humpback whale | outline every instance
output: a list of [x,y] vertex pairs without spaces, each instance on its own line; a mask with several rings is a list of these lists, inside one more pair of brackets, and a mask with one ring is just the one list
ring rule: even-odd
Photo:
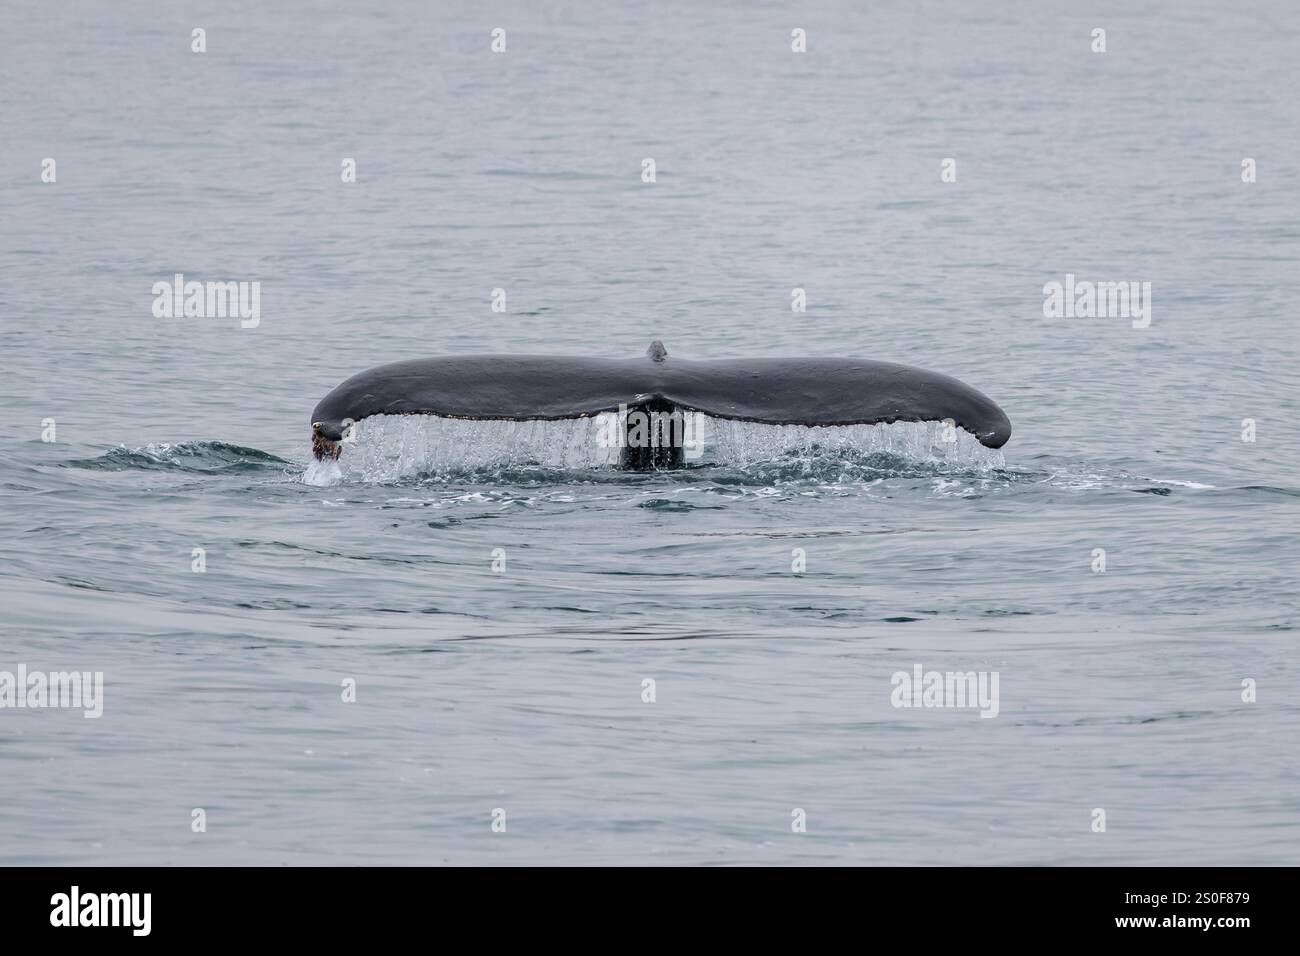
[[[1011,436],[1011,422],[989,397],[952,377],[906,365],[856,358],[749,358],[694,360],[670,357],[661,341],[654,341],[642,357],[628,359],[502,354],[447,356],[401,361],[372,368],[346,379],[319,402],[312,415],[313,452],[318,459],[340,457],[343,438],[354,423],[373,415],[429,414],[460,419],[551,420],[636,411],[663,423],[691,412],[719,418],[779,425],[826,426],[950,420],[990,448],[1000,448]],[[681,446],[627,442],[621,453],[621,466],[634,469],[683,465]]]

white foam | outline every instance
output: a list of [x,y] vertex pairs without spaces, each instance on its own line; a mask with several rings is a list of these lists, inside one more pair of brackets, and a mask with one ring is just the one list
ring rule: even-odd
[[[621,450],[602,440],[618,431],[616,412],[589,417],[546,421],[462,420],[429,415],[372,416],[358,422],[338,461],[312,461],[302,479],[311,485],[329,485],[344,480],[382,483],[428,474],[487,471],[531,465],[570,470],[617,467]],[[705,418],[699,436],[703,452],[692,464],[744,464],[796,454],[890,453],[912,459],[955,464],[963,467],[996,468],[1004,465],[1001,451],[986,448],[966,431],[957,428],[952,442],[942,422],[911,422],[880,425],[824,426],[774,425]]]
[[343,478],[342,472],[337,462],[329,459],[320,460],[313,457],[303,475],[303,480],[306,484],[319,487],[325,487],[339,483]]

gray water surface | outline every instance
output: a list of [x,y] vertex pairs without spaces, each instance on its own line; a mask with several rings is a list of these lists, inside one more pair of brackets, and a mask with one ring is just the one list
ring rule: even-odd
[[[449,863],[1287,864],[1298,858],[1300,415],[1300,5],[1001,3],[484,5],[410,1],[380,4],[8,4],[0,24],[0,500],[0,669],[103,671],[103,717],[62,709],[0,709],[0,863]],[[653,475],[531,466],[308,484],[310,409],[336,383],[371,365],[422,355],[483,351],[635,356],[657,337],[677,356],[862,355],[956,375],[998,401],[1015,425],[1001,465],[819,450]],[[151,286],[180,272],[193,279],[261,282],[260,325],[225,318],[155,319]],[[1042,286],[1065,278],[1152,283],[1151,327],[1116,318],[1045,319]],[[891,676],[924,669],[999,673],[999,713],[893,707]],[[207,30],[207,53],[190,52],[193,28]],[[957,182],[940,182],[942,159],[956,158]],[[807,313],[791,312],[791,289],[806,289]],[[807,53],[791,52],[793,28],[807,30]],[[1093,28],[1107,29],[1107,52],[1091,52]],[[357,182],[341,183],[342,159],[356,159]]]

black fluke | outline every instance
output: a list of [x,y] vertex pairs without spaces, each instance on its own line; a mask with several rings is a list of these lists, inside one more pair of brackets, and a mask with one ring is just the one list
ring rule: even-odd
[[[739,421],[817,426],[951,420],[991,449],[1003,446],[1011,435],[1011,421],[989,397],[951,377],[905,365],[854,358],[752,358],[693,360],[670,357],[661,342],[655,340],[642,358],[620,359],[534,355],[468,355],[409,360],[376,367],[349,378],[323,398],[313,413],[313,445],[317,458],[338,457],[346,423],[374,415],[427,414],[466,419],[549,420],[589,416],[624,409],[659,418],[693,412]],[[626,447],[621,458],[625,468],[668,467],[682,464],[681,447]]]

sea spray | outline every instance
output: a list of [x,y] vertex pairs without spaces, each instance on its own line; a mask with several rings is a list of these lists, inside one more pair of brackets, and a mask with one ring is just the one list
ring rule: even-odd
[[[388,482],[429,474],[487,472],[522,466],[578,470],[617,468],[620,450],[600,440],[614,415],[607,413],[596,416],[548,421],[465,420],[429,415],[372,416],[360,421],[338,461],[311,461],[303,478],[310,485],[329,485],[339,481]],[[704,417],[702,465],[742,465],[791,456],[858,456],[879,454],[978,469],[1001,468],[1005,462],[1001,451],[984,447],[971,434],[942,422],[906,422],[871,425],[827,426],[773,425]]]

